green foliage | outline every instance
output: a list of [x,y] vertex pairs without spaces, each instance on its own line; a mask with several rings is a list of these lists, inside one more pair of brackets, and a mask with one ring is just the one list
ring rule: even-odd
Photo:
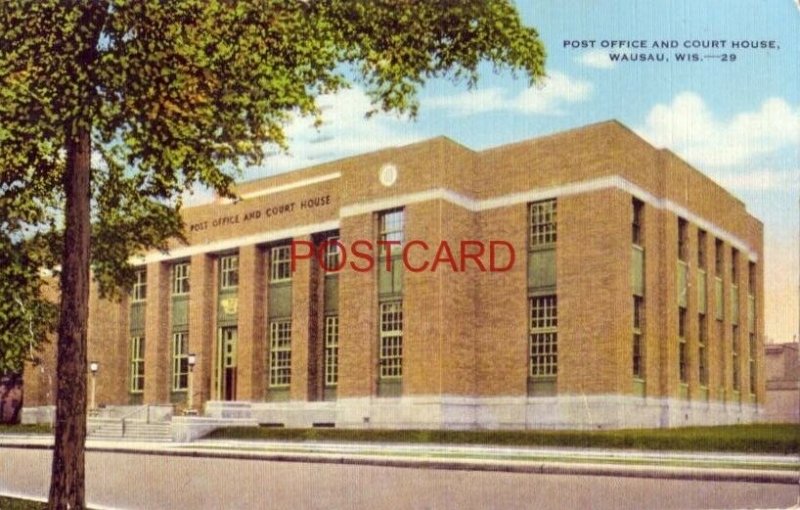
[[0,374],[22,374],[24,360],[37,362],[37,353],[48,334],[54,331],[57,313],[56,306],[44,296],[43,282],[39,273],[43,257],[37,256],[42,253],[39,245],[40,237],[14,242],[0,228],[0,297],[0,326]]

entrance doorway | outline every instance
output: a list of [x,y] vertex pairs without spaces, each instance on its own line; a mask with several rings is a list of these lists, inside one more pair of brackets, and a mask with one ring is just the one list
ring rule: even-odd
[[219,331],[217,346],[217,356],[215,386],[216,399],[220,400],[231,401],[236,399],[236,392],[237,366],[236,355],[238,335],[237,327],[222,327]]

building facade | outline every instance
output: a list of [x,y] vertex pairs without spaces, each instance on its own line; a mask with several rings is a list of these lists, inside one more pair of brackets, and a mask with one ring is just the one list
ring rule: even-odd
[[[97,403],[111,405],[174,403],[179,409],[191,404],[211,415],[248,415],[264,424],[294,426],[453,428],[598,428],[730,423],[755,420],[764,401],[763,292],[763,227],[736,198],[669,151],[656,149],[619,123],[611,121],[476,153],[444,137],[358,156],[239,185],[238,200],[188,208],[183,212],[189,244],[175,246],[167,253],[150,252],[140,262],[137,282],[120,304],[91,299],[89,356],[102,366],[97,376]],[[28,394],[41,394],[42,374],[26,381]],[[189,374],[189,353],[198,361]]]

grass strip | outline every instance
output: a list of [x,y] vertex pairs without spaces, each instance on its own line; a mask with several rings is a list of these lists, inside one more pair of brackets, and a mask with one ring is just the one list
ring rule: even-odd
[[42,502],[31,500],[0,496],[0,509],[7,510],[39,510],[47,508],[47,504]]
[[52,427],[48,424],[20,424],[16,425],[0,424],[0,434],[52,434],[53,432]]
[[261,427],[233,427],[217,429],[206,437],[217,439],[359,442],[366,443],[372,442],[426,444],[447,444],[589,448],[600,448],[669,451],[691,451],[790,454],[800,453],[800,426],[793,424],[749,424],[745,425],[659,429],[633,429],[592,431],[494,430],[455,431],[451,430],[407,430],[319,428],[315,429],[296,429]]

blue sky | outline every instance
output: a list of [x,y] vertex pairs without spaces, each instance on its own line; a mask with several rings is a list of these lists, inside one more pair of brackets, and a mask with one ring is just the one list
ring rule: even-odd
[[[382,114],[365,121],[368,101],[358,86],[323,100],[325,122],[320,130],[313,129],[309,119],[298,119],[289,126],[290,154],[268,157],[263,166],[246,172],[245,178],[260,177],[389,146],[401,145],[442,134],[476,150],[616,118],[659,147],[668,147],[744,200],[749,211],[765,223],[766,299],[767,337],[773,341],[789,341],[798,330],[798,265],[800,174],[800,8],[795,0],[681,0],[663,3],[641,0],[517,1],[524,22],[538,30],[548,50],[547,71],[549,77],[541,87],[530,89],[524,79],[516,80],[507,73],[496,74],[487,66],[475,91],[443,81],[430,82],[420,94],[421,112],[415,121]],[[678,40],[679,49],[622,50],[637,53],[663,53],[670,62],[611,62],[607,54],[613,50],[600,47],[602,40]],[[676,62],[674,52],[737,56],[735,62],[707,59],[696,62]],[[724,50],[684,49],[683,41],[727,41]],[[775,41],[776,49],[732,49],[732,41]],[[595,40],[595,49],[564,49],[564,40]]]

